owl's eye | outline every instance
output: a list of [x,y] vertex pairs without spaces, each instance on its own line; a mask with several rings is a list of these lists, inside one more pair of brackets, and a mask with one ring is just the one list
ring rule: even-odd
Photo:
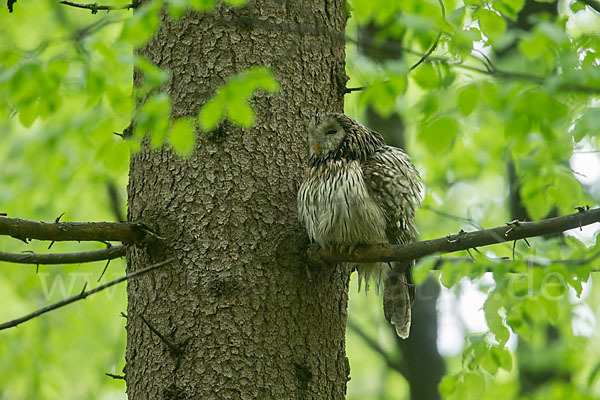
[[332,135],[336,133],[337,131],[333,129],[331,129],[327,131],[326,134],[328,135]]

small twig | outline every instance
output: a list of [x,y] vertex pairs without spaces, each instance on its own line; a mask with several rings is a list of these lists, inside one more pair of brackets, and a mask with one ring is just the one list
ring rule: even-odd
[[169,352],[172,356],[176,356],[181,354],[181,348],[177,345],[172,342],[163,335],[156,329],[140,314],[137,314],[140,318],[145,324],[168,348]]
[[418,62],[413,65],[409,68],[409,72],[415,69],[427,59],[433,52],[436,49],[442,34],[441,32],[440,32],[435,40],[433,44],[430,48],[418,61]]
[[[55,223],[59,223],[59,222],[61,218],[65,213],[64,212],[58,216],[55,220]],[[53,241],[49,244],[48,249],[50,249],[52,247],[55,242],[56,241]]]
[[86,9],[90,10],[92,14],[97,14],[98,11],[126,10],[137,8],[137,4],[133,3],[128,4],[123,6],[117,6],[99,5],[96,3],[88,3],[84,4],[80,3],[76,3],[69,1],[61,1],[58,3],[77,8]]
[[105,375],[114,379],[119,380],[125,380],[125,375],[117,375],[109,373],[105,373]]
[[68,298],[50,305],[37,310],[31,313],[19,318],[0,324],[0,330],[4,330],[10,328],[15,327],[23,323],[46,313],[65,306],[74,302],[87,298],[87,297],[124,281],[151,271],[164,266],[176,260],[176,258],[170,258],[161,262],[130,273],[122,277],[109,282],[98,287],[87,291],[83,291],[77,295]]
[[492,62],[486,54],[480,50],[477,49],[473,49],[473,52],[475,52],[481,55],[484,59],[485,60],[482,60],[474,56],[472,57],[482,62],[488,72],[489,73],[493,73],[496,69],[494,66]]
[[33,252],[23,253],[10,253],[0,252],[0,261],[15,263],[45,265],[72,264],[108,260],[123,257],[125,254],[125,247],[121,245],[111,247],[104,249],[85,252],[67,253],[39,254]]
[[121,203],[117,188],[113,181],[107,181],[107,190],[110,203],[112,211],[118,222],[126,222],[122,212]]
[[101,282],[100,281],[104,275],[109,265],[110,261],[110,259],[108,259],[104,268],[102,272],[97,281],[97,282]]

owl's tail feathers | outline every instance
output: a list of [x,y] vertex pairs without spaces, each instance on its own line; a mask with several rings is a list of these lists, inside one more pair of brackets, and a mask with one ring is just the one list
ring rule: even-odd
[[393,267],[386,277],[384,284],[384,290],[383,303],[385,318],[394,325],[397,335],[404,339],[408,338],[411,324],[411,309],[414,297],[410,295],[415,292],[410,277],[410,269],[412,263],[403,268],[397,262]]

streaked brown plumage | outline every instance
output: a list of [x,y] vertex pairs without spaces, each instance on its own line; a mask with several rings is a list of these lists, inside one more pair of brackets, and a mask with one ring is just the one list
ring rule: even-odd
[[[413,240],[416,229],[414,222],[415,207],[419,206],[421,201],[421,189],[418,173],[403,150],[386,145],[381,135],[367,128],[343,114],[330,114],[324,118],[320,124],[310,130],[308,139],[310,156],[308,173],[298,192],[298,209],[300,222],[305,226],[312,241],[329,250],[352,249],[358,245],[386,243],[407,243]],[[410,271],[413,262],[408,262],[404,271],[400,274],[396,269],[404,266],[397,263],[371,263],[358,265],[359,281],[365,280],[365,290],[368,290],[370,276],[375,280],[376,290],[383,284],[384,290],[384,311],[387,319],[394,324],[399,337],[408,338],[411,317],[410,310],[415,294]]]

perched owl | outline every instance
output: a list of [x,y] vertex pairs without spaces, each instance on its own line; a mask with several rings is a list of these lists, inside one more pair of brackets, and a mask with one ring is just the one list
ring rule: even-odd
[[[304,225],[311,240],[328,250],[337,251],[343,250],[350,251],[358,245],[378,244],[382,243],[403,244],[412,241],[416,228],[414,222],[415,207],[420,206],[421,198],[421,187],[418,173],[403,150],[386,145],[381,135],[342,114],[331,114],[309,132],[309,169],[298,193],[298,210],[300,222]],[[359,283],[364,279],[366,292],[369,286],[369,278],[374,278],[377,292],[382,284],[384,288],[384,312],[386,317],[395,327],[397,334],[403,338],[409,337],[411,310],[415,292],[411,277],[412,260],[401,273],[395,268],[401,263],[362,263],[358,265]]]

